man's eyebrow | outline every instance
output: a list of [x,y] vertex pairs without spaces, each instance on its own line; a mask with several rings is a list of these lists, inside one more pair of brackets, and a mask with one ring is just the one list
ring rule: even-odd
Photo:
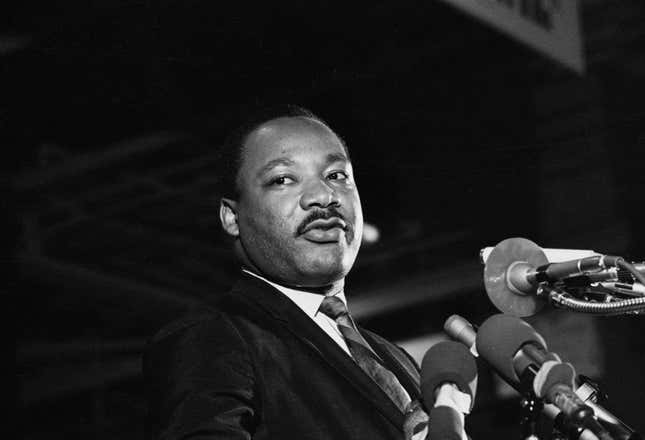
[[349,160],[346,155],[338,153],[332,153],[328,154],[326,159],[328,164],[330,164],[336,162],[349,162]]
[[291,166],[295,164],[294,161],[286,157],[279,157],[268,162],[263,166],[260,169],[257,174],[259,176],[274,168],[278,166]]

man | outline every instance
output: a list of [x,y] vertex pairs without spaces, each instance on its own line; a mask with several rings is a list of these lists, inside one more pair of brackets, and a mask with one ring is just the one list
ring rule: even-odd
[[348,152],[343,142],[326,124],[304,109],[289,108],[285,111],[268,113],[241,127],[227,143],[229,194],[221,199],[220,216],[223,229],[233,238],[235,252],[241,263],[240,281],[212,308],[179,321],[162,330],[152,341],[145,360],[149,394],[151,435],[156,438],[359,439],[402,439],[422,436],[426,418],[418,401],[420,394],[418,368],[404,352],[371,332],[356,328],[347,312],[344,294],[344,279],[354,263],[361,241],[363,222],[361,205]]

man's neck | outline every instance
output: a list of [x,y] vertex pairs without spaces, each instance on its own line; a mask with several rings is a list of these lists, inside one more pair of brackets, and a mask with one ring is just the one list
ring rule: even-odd
[[334,295],[343,290],[344,286],[344,277],[331,283],[317,286],[309,286],[301,284],[295,284],[289,283],[266,274],[261,271],[257,267],[248,256],[239,237],[234,244],[234,252],[240,263],[242,269],[252,273],[258,276],[274,283],[291,289],[304,291],[324,295]]
[[253,268],[244,265],[241,270],[251,273],[251,274],[290,289],[303,291],[316,294],[325,295],[334,295],[343,290],[344,286],[344,278],[329,284],[318,286],[307,286],[288,283],[282,280],[276,279],[266,275]]

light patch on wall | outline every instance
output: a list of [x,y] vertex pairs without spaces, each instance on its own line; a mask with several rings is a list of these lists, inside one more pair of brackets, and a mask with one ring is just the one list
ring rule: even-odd
[[420,365],[425,354],[430,347],[439,342],[449,339],[444,333],[434,333],[396,342],[397,345],[401,347]]
[[364,222],[363,228],[362,239],[363,244],[373,244],[379,241],[380,237],[380,232],[378,228],[374,225],[370,223]]

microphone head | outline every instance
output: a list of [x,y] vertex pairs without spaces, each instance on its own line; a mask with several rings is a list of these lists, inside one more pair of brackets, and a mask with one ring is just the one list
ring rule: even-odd
[[516,317],[502,314],[498,314],[490,317],[479,327],[476,338],[476,345],[479,355],[492,365],[500,374],[518,385],[520,381],[515,371],[513,363],[513,357],[522,346],[528,343],[533,343],[546,350],[546,342],[528,323]]
[[468,347],[472,347],[475,343],[476,339],[476,332],[471,324],[464,318],[458,315],[452,315],[444,322],[444,331],[453,339],[460,342]]
[[471,398],[471,409],[474,402],[477,383],[477,366],[474,358],[466,346],[454,341],[442,341],[432,346],[426,353],[422,361],[421,372],[421,388],[426,408],[432,408],[435,403],[435,391],[442,383],[454,383],[461,392],[469,394]]
[[526,285],[523,274],[518,266],[514,271],[512,266],[521,263],[524,268],[536,268],[548,264],[548,260],[540,247],[532,241],[522,238],[509,238],[498,243],[487,257],[484,272],[484,280],[485,288],[489,298],[496,308],[502,312],[521,317],[533,315],[539,311],[544,305],[544,301],[536,296],[537,286]]
[[464,431],[464,427],[461,418],[455,409],[447,406],[440,406],[430,409],[428,417],[428,431],[425,439],[434,440],[463,440],[462,434]]

